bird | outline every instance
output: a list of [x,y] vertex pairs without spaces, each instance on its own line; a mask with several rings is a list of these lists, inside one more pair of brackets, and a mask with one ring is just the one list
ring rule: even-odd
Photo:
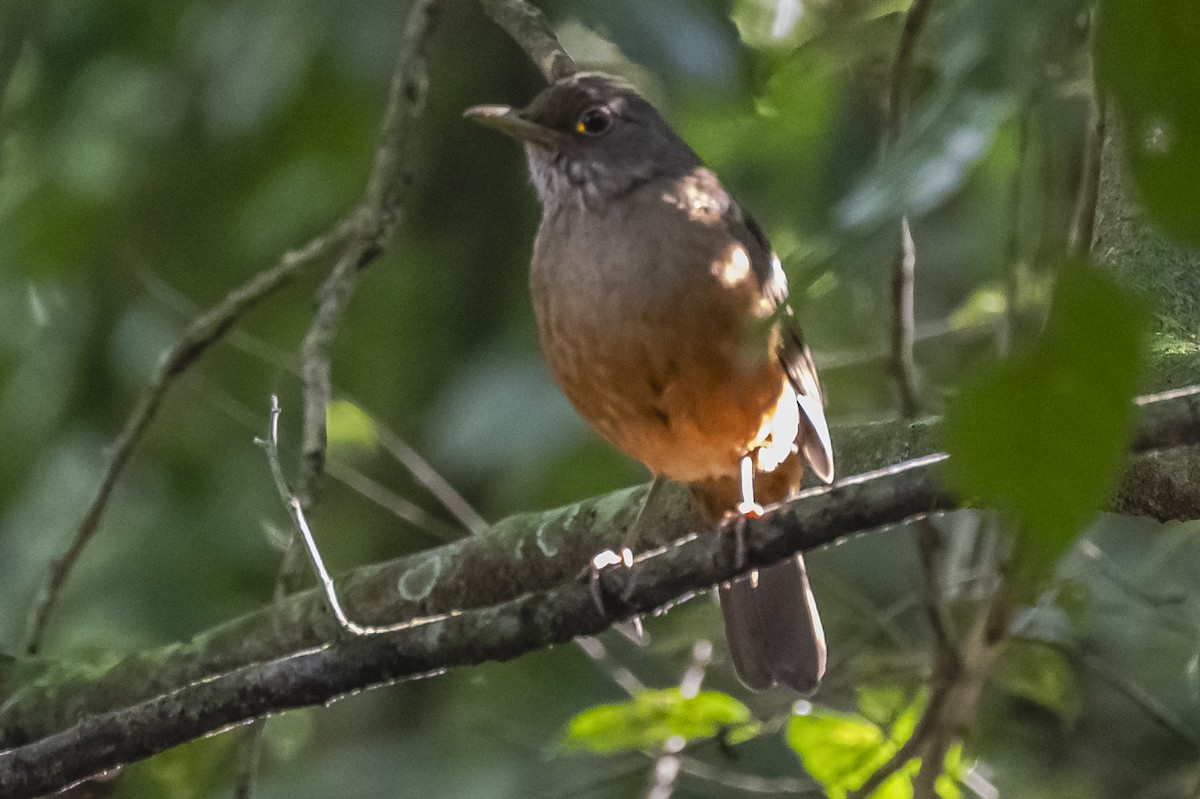
[[[606,440],[659,477],[687,483],[704,523],[752,517],[797,491],[806,468],[827,484],[834,478],[834,462],[821,387],[811,353],[787,300],[787,277],[762,228],[731,196],[716,176],[653,106],[622,78],[583,70],[553,81],[524,108],[480,104],[464,111],[466,117],[515,137],[523,144],[531,183],[543,210],[531,258],[530,287],[541,346],[554,379],[581,416]],[[824,634],[802,554],[778,564],[755,570],[718,588],[731,660],[741,681],[755,691],[780,684],[808,696],[818,687],[827,662]]]

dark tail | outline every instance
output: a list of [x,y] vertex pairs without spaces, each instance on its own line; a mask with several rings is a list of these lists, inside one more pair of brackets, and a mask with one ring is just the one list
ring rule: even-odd
[[825,671],[826,649],[824,634],[802,556],[798,553],[794,558],[766,569],[758,569],[719,589],[719,593],[729,650],[739,678],[750,688],[761,691],[779,682],[807,696],[815,691]]

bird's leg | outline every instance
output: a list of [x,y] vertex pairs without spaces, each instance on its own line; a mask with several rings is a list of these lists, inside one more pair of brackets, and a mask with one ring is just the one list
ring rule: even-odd
[[[656,500],[666,482],[666,478],[656,474],[637,514],[625,534],[619,551],[605,550],[594,556],[589,565],[589,585],[594,604],[602,615],[605,611],[599,581],[601,573],[608,568],[617,566],[632,567],[634,561],[633,546],[639,538],[641,525],[647,511]],[[622,593],[622,599],[628,598],[633,588],[633,581],[629,580]],[[640,618],[635,617],[634,621],[637,629],[637,634],[634,640],[640,640],[642,632]]]
[[739,514],[748,518],[756,518],[764,513],[764,508],[755,501],[754,478],[754,462],[751,454],[747,454],[742,457],[740,464],[741,491],[742,497],[736,509]]
[[[742,457],[740,464],[741,500],[736,507],[736,515],[733,521],[733,531],[735,538],[735,565],[740,570],[746,559],[745,524],[747,519],[757,518],[764,513],[764,508],[755,500],[754,479],[754,462],[751,454],[747,454]],[[751,575],[754,580],[756,575]]]

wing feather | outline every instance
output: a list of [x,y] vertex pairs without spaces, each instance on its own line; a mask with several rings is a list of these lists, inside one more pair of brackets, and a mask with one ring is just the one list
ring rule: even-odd
[[750,256],[751,268],[778,333],[776,354],[796,393],[804,429],[800,449],[813,472],[824,482],[832,482],[834,475],[834,461],[830,436],[824,410],[824,399],[815,365],[799,325],[787,303],[788,289],[786,276],[762,229],[755,220],[731,201],[725,215],[730,231],[746,248]]

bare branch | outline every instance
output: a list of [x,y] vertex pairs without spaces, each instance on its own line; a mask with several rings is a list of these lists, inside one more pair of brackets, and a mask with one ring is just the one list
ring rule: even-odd
[[[1093,60],[1090,65],[1092,86],[1089,95],[1089,123],[1084,143],[1082,168],[1067,246],[1068,257],[1082,257],[1091,253],[1099,196],[1102,155],[1106,134],[1106,109],[1103,95],[1095,84],[1095,65]],[[1093,51],[1096,23],[1094,8],[1089,29],[1089,54]]]
[[608,647],[597,638],[586,636],[575,639],[575,643],[600,669],[611,681],[631,697],[645,690],[645,686],[629,668],[617,662],[608,651]]
[[376,156],[363,203],[354,215],[356,229],[318,293],[319,305],[302,347],[302,378],[304,389],[304,425],[301,468],[297,494],[307,507],[323,473],[326,444],[326,409],[331,396],[329,351],[339,325],[356,288],[361,272],[386,249],[401,218],[414,168],[415,128],[424,108],[428,85],[426,65],[426,50],[440,11],[440,0],[420,0],[413,5],[402,35]]
[[[12,695],[0,723],[0,759],[0,796],[38,795],[110,767],[269,712],[326,701],[347,692],[453,666],[507,659],[531,650],[599,632],[624,617],[654,609],[683,595],[732,577],[738,569],[777,561],[791,551],[867,526],[901,519],[953,503],[934,486],[929,467],[896,470],[876,480],[850,480],[761,518],[748,529],[745,564],[738,564],[729,538],[713,530],[683,535],[681,541],[641,557],[630,572],[602,574],[605,615],[596,608],[588,582],[577,575],[597,547],[618,545],[640,504],[637,490],[621,492],[555,512],[509,519],[494,526],[489,532],[388,565],[369,567],[339,581],[343,596],[363,620],[409,619],[407,627],[389,635],[343,637],[328,643],[333,628],[318,593],[307,591],[183,644],[134,655],[95,680],[80,681],[79,674],[49,674]],[[663,503],[655,529],[665,534],[687,533],[691,516],[686,504]]]
[[[0,717],[0,796],[36,795],[204,734],[271,712],[328,701],[349,691],[453,667],[512,658],[526,652],[600,632],[623,618],[649,611],[733,577],[737,572],[778,562],[794,552],[828,544],[843,537],[956,506],[957,500],[937,484],[935,468],[946,456],[934,454],[813,489],[747,525],[744,562],[739,563],[731,537],[714,530],[692,531],[686,488],[669,484],[651,519],[645,519],[646,534],[665,545],[639,555],[631,569],[606,572],[599,579],[604,611],[597,609],[588,580],[579,570],[599,548],[619,546],[640,505],[646,485],[596,498],[554,511],[511,517],[492,526],[488,532],[403,559],[360,569],[338,580],[342,596],[367,623],[406,619],[403,629],[384,635],[331,638],[336,629],[317,591],[301,593],[180,644],[134,654],[99,675],[85,675],[68,665],[42,667],[37,679],[12,689]],[[1200,418],[1188,406],[1200,390],[1156,403],[1158,421],[1173,415],[1182,429],[1170,438],[1200,443]],[[879,453],[887,448],[865,443],[869,435],[885,436],[879,425],[857,437],[858,446]]]
[[[914,355],[914,336],[915,324],[914,303],[916,255],[908,218],[904,216],[901,221],[900,239],[892,264],[892,293],[891,368],[899,395],[902,415],[907,418],[916,416],[919,410],[916,367]],[[906,15],[893,66],[885,128],[886,142],[889,150],[899,139],[911,94],[912,71],[917,44],[933,0],[914,0]]]
[[577,71],[575,63],[562,47],[545,17],[541,11],[523,0],[479,0],[484,12],[495,22],[526,52],[550,84]]
[[942,581],[944,548],[942,541],[942,532],[932,519],[926,518],[917,525],[916,536],[920,557],[922,580],[922,599],[934,637],[936,658],[945,658],[957,663],[958,652],[952,630],[952,619],[946,608]]
[[[401,437],[372,415],[371,422],[381,447],[399,463],[473,534],[487,528],[487,522],[427,460]],[[348,463],[335,459],[326,459],[326,475],[438,541],[452,541],[462,536],[461,531],[438,519],[414,503],[398,495]],[[290,353],[244,330],[234,329],[224,338],[228,344],[269,366],[276,367],[296,377],[300,375],[298,359]],[[250,431],[257,432],[260,426],[260,416],[213,383],[195,392],[199,399],[215,407]],[[194,313],[193,306],[184,296],[152,275],[142,273],[138,275],[156,298],[185,314]],[[337,390],[335,385],[334,392],[371,415],[355,398]]]
[[888,144],[893,145],[898,140],[911,96],[911,87],[913,67],[917,43],[924,27],[933,0],[914,0],[906,14],[893,66],[885,128]]
[[399,436],[389,429],[376,422],[375,431],[380,445],[397,461],[403,465],[418,482],[422,485],[453,515],[473,534],[480,534],[487,529],[488,523],[445,478],[440,475],[421,455]]
[[915,275],[916,253],[907,216],[901,219],[900,241],[892,265],[892,318],[890,367],[899,393],[902,417],[909,418],[916,416],[919,410],[914,344],[915,328]]
[[396,518],[407,522],[436,541],[451,541],[461,537],[463,533],[455,527],[445,524],[419,506],[397,494],[351,465],[339,460],[332,459],[327,462],[327,474],[336,481],[388,512]]
[[1007,596],[1003,582],[999,582],[980,610],[960,650],[939,649],[930,697],[911,735],[883,765],[870,775],[862,785],[847,794],[847,799],[866,799],[915,757],[923,762],[913,781],[915,799],[937,799],[932,786],[942,771],[946,753],[953,742],[960,738],[973,715],[986,677],[1007,636],[1008,624]]
[[[347,619],[308,526],[304,512],[326,468],[326,411],[332,391],[329,351],[339,325],[356,288],[361,272],[387,247],[399,222],[412,178],[415,126],[424,108],[428,86],[426,51],[440,11],[440,0],[417,0],[412,6],[402,33],[374,161],[363,201],[354,216],[356,229],[320,289],[318,307],[302,346],[301,373],[303,388],[303,433],[298,497],[289,494],[279,463],[277,433],[278,405],[273,397],[271,434],[267,444],[268,457],[282,498],[288,507],[331,607],[345,631],[361,636],[377,631]],[[276,582],[276,598],[295,592],[302,584],[305,568],[294,536],[282,559]],[[247,733],[243,756],[254,757],[261,744],[264,726],[260,723]]]
[[790,777],[765,777],[734,772],[727,767],[718,768],[694,758],[682,757],[681,768],[683,773],[721,787],[742,792],[769,795],[786,795],[792,797],[810,797],[824,799],[825,793],[810,782]]
[[97,491],[71,541],[63,553],[53,561],[30,611],[25,636],[25,651],[33,655],[40,649],[48,622],[63,586],[83,551],[97,530],[115,485],[144,433],[156,415],[166,394],[181,374],[250,310],[271,294],[294,279],[301,270],[313,264],[332,248],[346,239],[353,226],[345,220],[331,231],[284,255],[276,266],[260,273],[195,320],[185,331],[179,342],[163,356],[154,378],[143,393],[111,448],[108,462]]

